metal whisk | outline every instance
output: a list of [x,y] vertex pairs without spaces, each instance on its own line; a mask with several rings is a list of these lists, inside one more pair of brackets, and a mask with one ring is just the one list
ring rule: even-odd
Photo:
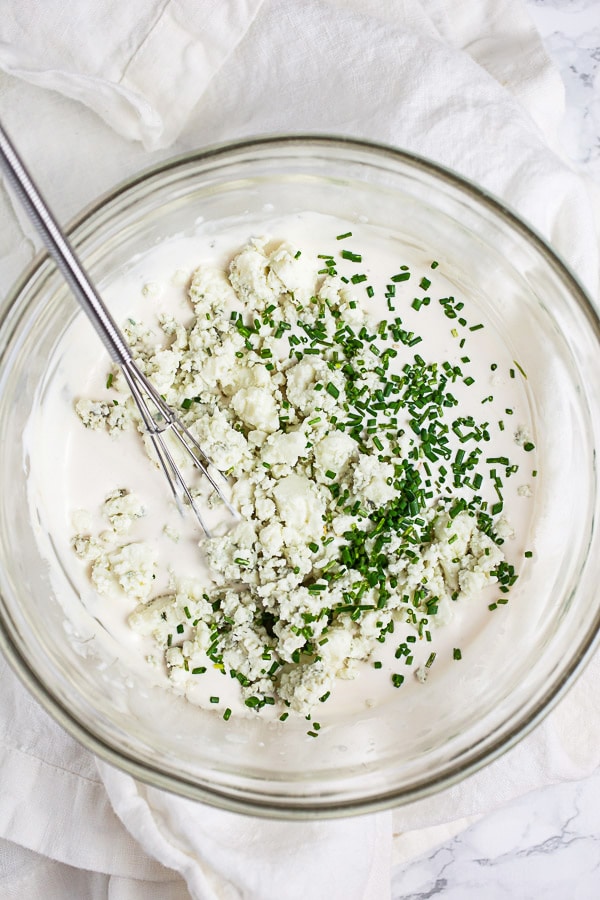
[[[90,319],[111,358],[121,369],[139,410],[146,430],[151,439],[159,462],[168,482],[178,508],[182,513],[184,501],[188,503],[206,535],[209,531],[193,495],[173,457],[163,435],[169,431],[178,441],[194,464],[206,478],[233,516],[238,515],[209,469],[212,463],[193,436],[136,365],[127,342],[99,295],[69,242],[56,221],[3,128],[0,124],[0,166],[36,228],[48,250],[82,308]],[[219,471],[218,477],[226,480]]]

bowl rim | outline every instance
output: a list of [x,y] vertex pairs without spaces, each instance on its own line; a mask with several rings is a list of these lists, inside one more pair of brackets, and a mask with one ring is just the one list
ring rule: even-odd
[[[224,788],[199,784],[186,776],[167,773],[115,747],[85,724],[37,678],[36,673],[12,636],[0,605],[0,648],[13,670],[48,714],[84,747],[105,761],[147,784],[230,811],[273,819],[320,819],[370,813],[423,799],[450,787],[500,757],[537,726],[554,707],[581,673],[600,643],[600,610],[561,677],[542,693],[521,722],[515,714],[510,728],[483,748],[471,751],[467,763],[447,762],[434,779],[422,779],[409,787],[380,792],[376,795],[338,800],[305,800],[303,796],[256,795],[244,789],[244,796]],[[233,154],[256,150],[308,147],[361,151],[392,163],[401,162],[437,178],[484,206],[536,249],[575,300],[600,344],[600,312],[567,263],[537,230],[501,199],[449,168],[418,154],[386,144],[363,139],[318,133],[270,134],[219,143],[171,157],[149,166],[119,183],[82,208],[63,229],[69,237],[106,206],[147,181],[191,164],[217,162]],[[32,260],[9,290],[0,308],[0,334],[19,295],[46,265],[51,275],[57,268],[43,249]]]

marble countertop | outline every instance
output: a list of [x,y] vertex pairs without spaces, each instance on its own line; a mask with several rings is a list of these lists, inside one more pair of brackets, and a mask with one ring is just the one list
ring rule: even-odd
[[[534,791],[485,816],[452,839],[407,864],[396,865],[393,871],[392,900],[427,900],[440,897],[446,900],[569,900],[597,900],[600,896],[600,775],[599,771],[583,781],[558,784]],[[545,47],[560,71],[565,86],[566,108],[562,137],[565,152],[575,164],[600,183],[600,0],[526,0],[526,5],[542,37]]]

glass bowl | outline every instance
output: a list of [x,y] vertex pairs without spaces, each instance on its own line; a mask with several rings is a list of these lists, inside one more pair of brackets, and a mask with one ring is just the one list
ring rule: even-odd
[[[449,171],[410,154],[374,144],[334,138],[293,136],[246,141],[201,151],[161,164],[122,185],[81,214],[68,233],[97,284],[107,285],[137,256],[170,236],[247,221],[249,233],[266,218],[306,210],[330,214],[351,222],[368,221],[437,259],[460,294],[469,295],[528,376],[525,386],[540,465],[530,534],[536,553],[526,564],[500,619],[490,616],[491,635],[473,636],[467,665],[448,666],[420,692],[396,692],[391,699],[329,724],[315,741],[306,736],[306,722],[234,718],[227,720],[146,682],[132,666],[93,640],[96,624],[56,556],[43,515],[30,515],[28,484],[34,462],[25,439],[29,417],[54,375],[49,360],[79,310],[52,263],[38,256],[3,305],[0,326],[0,440],[3,451],[0,488],[0,645],[20,677],[51,715],[90,750],[138,778],[159,787],[222,807],[272,817],[330,817],[383,808],[419,799],[451,785],[493,760],[535,726],[572,682],[596,644],[600,614],[596,593],[600,577],[599,505],[596,455],[600,442],[600,336],[598,315],[578,283],[548,245],[501,203]],[[63,446],[43,448],[52,465],[63,466]]]

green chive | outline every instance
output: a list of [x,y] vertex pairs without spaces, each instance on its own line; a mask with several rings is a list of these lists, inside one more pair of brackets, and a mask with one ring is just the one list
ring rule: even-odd
[[513,360],[514,364],[520,372],[525,379],[527,379],[527,376],[525,372],[518,362],[515,360]]

